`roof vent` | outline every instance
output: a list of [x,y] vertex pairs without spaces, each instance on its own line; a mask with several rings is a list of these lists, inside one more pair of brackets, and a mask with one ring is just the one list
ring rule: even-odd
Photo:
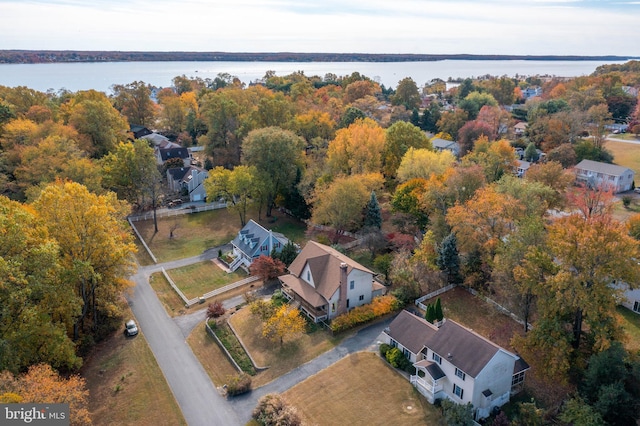
[[347,268],[347,264],[344,262],[343,261],[340,265],[340,268],[345,269]]

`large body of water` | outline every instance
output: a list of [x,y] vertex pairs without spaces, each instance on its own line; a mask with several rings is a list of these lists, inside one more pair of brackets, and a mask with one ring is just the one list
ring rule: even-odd
[[513,60],[446,60],[431,62],[117,62],[83,63],[21,64],[0,64],[0,85],[12,87],[25,86],[41,91],[66,89],[72,91],[93,89],[110,93],[112,84],[127,84],[138,80],[159,87],[169,87],[174,77],[184,75],[188,77],[214,78],[220,73],[227,73],[237,77],[246,84],[263,78],[267,71],[275,71],[276,75],[283,76],[302,70],[306,76],[324,76],[329,73],[342,76],[357,72],[394,89],[400,80],[410,76],[419,87],[436,77],[442,79],[476,77],[485,75],[506,76],[516,76],[547,75],[565,77],[589,75],[600,65],[613,62],[587,61],[535,61]]

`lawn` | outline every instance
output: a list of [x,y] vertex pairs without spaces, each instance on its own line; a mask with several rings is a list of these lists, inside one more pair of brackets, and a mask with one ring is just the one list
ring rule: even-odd
[[228,273],[221,269],[211,261],[205,261],[166,271],[167,273],[174,282],[182,291],[188,299],[199,297],[208,292],[244,279],[248,276],[244,271]]
[[[238,215],[225,209],[215,210],[163,218],[158,219],[158,233],[154,233],[153,220],[133,222],[140,234],[160,263],[163,262],[199,255],[206,250],[229,243],[241,228],[240,221]],[[272,217],[258,221],[257,209],[251,209],[247,215],[247,220],[254,219],[266,228],[283,234],[298,243],[304,243],[305,237],[306,224],[274,210]],[[170,238],[170,233],[173,228],[173,238]],[[145,265],[144,260],[139,261]]]
[[624,343],[626,348],[629,352],[636,352],[640,350],[640,315],[637,314],[628,309],[618,305],[617,310],[618,314],[626,335],[627,339]]
[[207,332],[204,325],[198,325],[193,331],[187,339],[187,342],[209,376],[214,384],[218,387],[222,387],[227,382],[227,378],[238,373],[234,366],[228,360],[222,350],[214,340]]
[[360,352],[348,356],[283,393],[284,398],[297,409],[305,424],[398,425],[439,425],[444,424],[438,409],[427,402],[413,387],[408,381],[397,373],[374,353]]
[[248,308],[242,308],[230,317],[230,321],[234,328],[252,356],[258,367],[270,367],[253,377],[253,387],[257,388],[309,361],[321,354],[333,348],[338,343],[338,338],[332,338],[325,330],[318,330],[311,333],[304,334],[300,337],[289,341],[285,340],[283,346],[261,336],[262,322],[251,314]]
[[[640,176],[640,144],[634,144],[621,142],[607,141],[605,144],[605,148],[613,154],[615,164],[630,168],[636,173],[636,176]],[[636,185],[640,185],[639,181]]]
[[[94,425],[155,425],[159,424],[186,425],[184,418],[144,337],[143,332],[132,338],[127,338],[119,331],[96,347],[91,355],[86,358],[81,373],[86,380],[90,395],[90,412]],[[132,315],[127,308],[127,318]]]

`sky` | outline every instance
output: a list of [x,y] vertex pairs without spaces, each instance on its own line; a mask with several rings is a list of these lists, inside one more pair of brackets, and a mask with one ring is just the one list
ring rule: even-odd
[[492,0],[480,1],[458,0],[185,0],[0,0],[0,49],[55,50],[180,51],[374,53],[553,55],[605,55],[640,56],[640,0]]

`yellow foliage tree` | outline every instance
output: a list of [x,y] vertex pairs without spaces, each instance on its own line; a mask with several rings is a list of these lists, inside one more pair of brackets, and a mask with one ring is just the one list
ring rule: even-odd
[[329,143],[327,155],[327,163],[330,173],[348,175],[366,173],[380,173],[382,165],[382,155],[385,144],[385,131],[372,119],[366,118],[362,120],[358,120],[347,128],[338,130],[335,139]]
[[292,308],[288,305],[282,305],[275,313],[263,323],[263,328],[262,332],[263,336],[275,341],[279,340],[281,345],[283,344],[285,338],[294,336],[303,333],[307,324],[298,309]]

